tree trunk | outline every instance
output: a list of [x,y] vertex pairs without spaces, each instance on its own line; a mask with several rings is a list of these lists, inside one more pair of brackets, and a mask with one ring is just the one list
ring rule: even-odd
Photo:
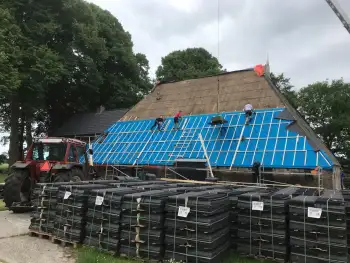
[[16,162],[19,157],[19,149],[18,145],[19,141],[19,126],[18,124],[20,112],[18,100],[16,95],[13,95],[11,100],[11,104],[10,129],[10,134],[9,155],[9,166]]
[[31,119],[28,115],[26,118],[26,128],[25,126],[26,139],[27,149],[29,149],[29,148],[32,144],[33,140],[32,133],[32,124]]
[[25,123],[25,114],[22,108],[21,116],[21,120],[19,130],[19,141],[18,145],[19,151],[19,160],[23,160],[24,159],[23,152],[24,135]]

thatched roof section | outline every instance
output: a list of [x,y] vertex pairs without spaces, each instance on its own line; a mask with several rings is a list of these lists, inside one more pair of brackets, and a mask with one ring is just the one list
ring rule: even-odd
[[243,106],[248,103],[252,104],[255,109],[278,108],[286,108],[287,114],[294,122],[290,129],[293,129],[302,136],[306,136],[312,145],[315,151],[324,150],[332,160],[335,165],[339,166],[339,163],[335,157],[311,128],[309,125],[299,113],[273,84],[268,73],[263,76],[258,76],[252,67],[251,69],[242,70],[229,72],[214,76],[168,83],[159,84],[154,88],[152,92],[125,114],[121,120],[131,120],[148,119],[158,117],[159,115],[172,116],[179,110],[183,111],[184,115],[208,114],[217,112],[218,92],[218,81],[219,83],[219,112],[223,112],[242,111]]
[[248,103],[252,104],[255,109],[273,108],[284,107],[283,103],[264,77],[259,77],[252,68],[238,71],[228,72],[221,75],[162,84],[156,86],[154,90],[128,112],[126,114],[123,119],[146,119],[156,117],[160,115],[171,116],[175,114],[178,110],[182,110],[186,115],[217,113],[217,93],[219,80],[219,112],[241,111],[244,105]]

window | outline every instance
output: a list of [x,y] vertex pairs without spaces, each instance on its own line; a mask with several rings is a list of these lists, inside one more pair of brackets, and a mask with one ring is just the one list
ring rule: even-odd
[[33,146],[33,150],[32,159],[42,161],[42,160],[57,161],[64,161],[65,154],[66,150],[66,144],[60,143],[53,143],[49,144],[39,143],[35,143]]
[[74,145],[70,145],[70,147],[68,157],[68,162],[77,162],[76,150]]
[[76,147],[78,155],[78,160],[80,163],[84,163],[88,161],[85,158],[85,154],[86,150],[85,148],[81,146],[78,146]]

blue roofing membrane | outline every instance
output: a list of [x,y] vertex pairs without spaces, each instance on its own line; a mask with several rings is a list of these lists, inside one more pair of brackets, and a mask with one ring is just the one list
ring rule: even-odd
[[[243,112],[226,112],[221,114],[228,122],[223,125],[213,126],[209,124],[212,118],[218,114],[208,114],[183,117],[180,123],[180,130],[174,130],[173,118],[167,118],[163,126],[164,131],[149,131],[155,120],[120,121],[114,124],[107,130],[108,134],[102,142],[93,142],[94,156],[94,162],[98,164],[121,165],[173,165],[176,159],[206,159],[199,137],[199,133],[203,137],[206,150],[212,166],[227,167],[251,167],[254,161],[260,161],[263,167],[270,168],[302,168],[313,169],[318,165],[326,169],[334,165],[325,152],[321,151],[315,152],[305,137],[287,130],[286,126],[292,122],[275,118],[284,108],[257,110],[249,125],[245,125],[245,116]],[[241,136],[245,139],[240,140]]]

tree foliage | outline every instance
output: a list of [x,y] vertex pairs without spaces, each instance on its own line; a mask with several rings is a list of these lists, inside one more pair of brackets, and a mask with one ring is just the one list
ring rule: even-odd
[[222,66],[219,62],[218,59],[211,55],[208,51],[203,48],[187,48],[189,49],[176,51],[170,53],[166,56],[161,59],[161,64],[156,71],[156,75],[159,80],[170,81],[178,81],[188,79],[214,75],[218,74],[222,72]]
[[336,80],[319,82],[309,85],[298,92],[299,110],[304,116],[306,120],[310,123],[315,132],[320,135],[327,147],[332,150],[332,152],[338,156],[345,156],[350,157],[350,84],[341,80]]
[[270,77],[273,83],[281,92],[286,98],[292,106],[296,108],[298,104],[297,92],[293,89],[295,87],[291,84],[290,79],[290,78],[285,77],[283,72],[282,74],[276,75],[272,73],[270,73]]
[[152,88],[148,75],[149,65],[145,54],[134,54],[131,35],[125,31],[119,21],[107,11],[81,0],[59,0],[55,1],[35,0],[20,0],[16,1],[1,1],[0,6],[0,117],[4,130],[11,130],[10,141],[10,159],[16,158],[17,153],[15,149],[18,144],[20,149],[24,139],[32,130],[31,126],[34,122],[38,124],[38,133],[45,132],[52,132],[68,118],[78,112],[94,111],[101,105],[108,109],[129,107],[134,104],[146,93]]
[[7,161],[7,155],[5,153],[1,153],[3,154],[0,154],[0,165],[6,163]]

